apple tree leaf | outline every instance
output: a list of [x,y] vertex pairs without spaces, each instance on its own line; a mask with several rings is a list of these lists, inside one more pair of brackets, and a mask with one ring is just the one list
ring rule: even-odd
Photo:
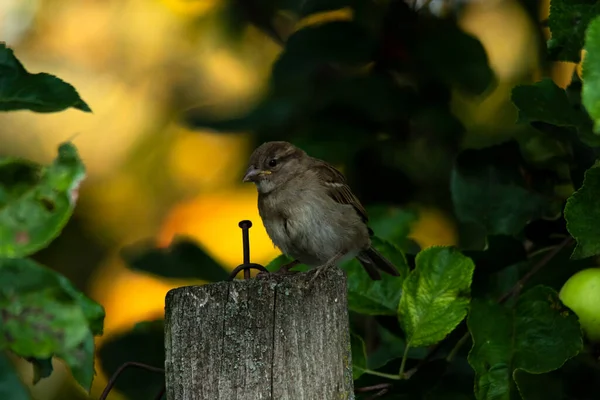
[[567,222],[567,228],[569,232],[577,242],[577,244],[572,254],[572,259],[580,259],[589,257],[600,253],[600,217],[600,209],[598,206],[598,200],[600,197],[600,162],[596,162],[594,166],[586,171],[582,187],[569,197],[565,206],[564,215]]
[[86,112],[91,112],[90,108],[81,98],[74,87],[55,76],[45,73],[30,74],[15,56],[12,50],[7,47],[5,43],[0,43],[0,111],[30,110],[36,112],[43,113],[58,112],[71,107]]
[[581,352],[583,344],[581,331],[576,315],[563,305],[554,290],[545,286],[536,286],[520,296],[514,308],[496,303],[492,301],[476,300],[472,302],[467,324],[473,340],[473,345],[468,357],[469,363],[476,372],[475,395],[478,400],[507,400],[519,397],[515,380],[517,371],[538,374],[549,372],[559,368],[569,359]]
[[474,270],[474,263],[470,258],[465,256],[458,250],[450,247],[434,246],[421,251],[416,258],[416,267],[409,275],[404,282],[402,295],[398,309],[398,316],[402,328],[406,334],[407,346],[417,347],[426,346],[439,342],[447,335],[463,320],[467,313],[470,299],[470,287]]
[[69,143],[64,143],[59,146],[57,158],[48,166],[41,166],[25,160],[8,157],[0,159],[0,257],[21,257],[29,255],[47,246],[62,230],[74,211],[78,195],[79,186],[85,175],[85,168],[74,146]]
[[0,350],[8,349],[25,358],[48,359],[55,355],[64,360],[69,367],[78,383],[89,392],[94,374],[94,336],[102,333],[104,314],[104,308],[74,288],[67,278],[28,259],[14,259],[0,258]]

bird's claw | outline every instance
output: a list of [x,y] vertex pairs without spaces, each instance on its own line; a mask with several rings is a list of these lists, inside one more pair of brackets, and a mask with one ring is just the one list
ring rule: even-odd
[[285,275],[291,275],[299,273],[301,271],[291,271],[283,268],[279,270],[274,272],[267,272],[263,271],[259,272],[256,276],[256,278],[263,279],[267,278],[272,275],[276,275],[280,276]]
[[310,279],[309,284],[312,285],[316,279],[321,273],[323,271],[327,269],[334,268],[335,268],[335,264],[331,263],[326,263],[328,264],[324,264],[315,268],[315,271],[314,276]]

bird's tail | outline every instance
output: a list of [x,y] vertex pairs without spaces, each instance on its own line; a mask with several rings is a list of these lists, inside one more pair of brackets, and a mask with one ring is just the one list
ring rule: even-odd
[[372,280],[380,280],[381,276],[378,269],[393,276],[398,276],[400,275],[395,266],[373,247],[371,246],[370,248],[360,253],[357,257]]

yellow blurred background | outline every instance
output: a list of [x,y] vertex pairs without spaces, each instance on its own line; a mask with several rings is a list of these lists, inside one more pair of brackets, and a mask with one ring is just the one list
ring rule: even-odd
[[[96,342],[131,328],[136,322],[162,315],[166,291],[187,282],[166,281],[127,270],[117,254],[122,247],[150,237],[167,246],[175,234],[186,234],[196,239],[212,256],[230,270],[242,262],[239,220],[249,219],[255,222],[251,231],[252,261],[265,264],[278,254],[259,221],[254,187],[239,182],[252,142],[249,134],[219,134],[208,131],[191,131],[178,124],[177,117],[190,106],[208,106],[215,114],[226,115],[248,108],[262,93],[272,64],[281,49],[253,27],[246,29],[235,45],[218,18],[221,0],[4,0],[0,2],[0,39],[8,44],[30,72],[49,72],[74,85],[93,110],[92,115],[73,110],[52,114],[38,114],[24,111],[0,114],[0,155],[20,156],[46,163],[53,158],[59,142],[72,138],[88,168],[88,177],[81,188],[80,201],[74,219],[54,248],[46,252],[45,262],[66,275],[106,308],[105,335]],[[494,132],[498,126],[514,124],[516,115],[503,113],[512,87],[525,77],[537,79],[539,66],[533,24],[517,0],[488,0],[470,2],[459,20],[462,27],[482,40],[500,82],[494,92],[484,99],[456,99],[456,111],[467,128]],[[456,243],[457,234],[450,218],[441,211],[417,204],[420,213],[410,235],[422,246]],[[64,398],[65,390],[78,393],[64,367],[55,360],[55,373],[31,389],[38,400]],[[563,87],[568,83],[576,65],[559,62],[551,68],[554,80]],[[67,267],[68,260],[61,254],[81,244],[79,251],[90,253],[89,262]],[[98,365],[91,398],[97,398],[108,381]],[[30,366],[24,364],[19,367],[28,383],[31,379]],[[548,17],[548,0],[539,9],[540,20]],[[116,391],[108,398],[121,399]]]

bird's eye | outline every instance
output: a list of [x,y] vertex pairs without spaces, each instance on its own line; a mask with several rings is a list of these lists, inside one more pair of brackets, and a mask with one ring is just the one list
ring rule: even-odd
[[270,161],[269,159],[268,165],[271,167],[275,167],[277,164],[277,160],[275,159],[271,159]]

